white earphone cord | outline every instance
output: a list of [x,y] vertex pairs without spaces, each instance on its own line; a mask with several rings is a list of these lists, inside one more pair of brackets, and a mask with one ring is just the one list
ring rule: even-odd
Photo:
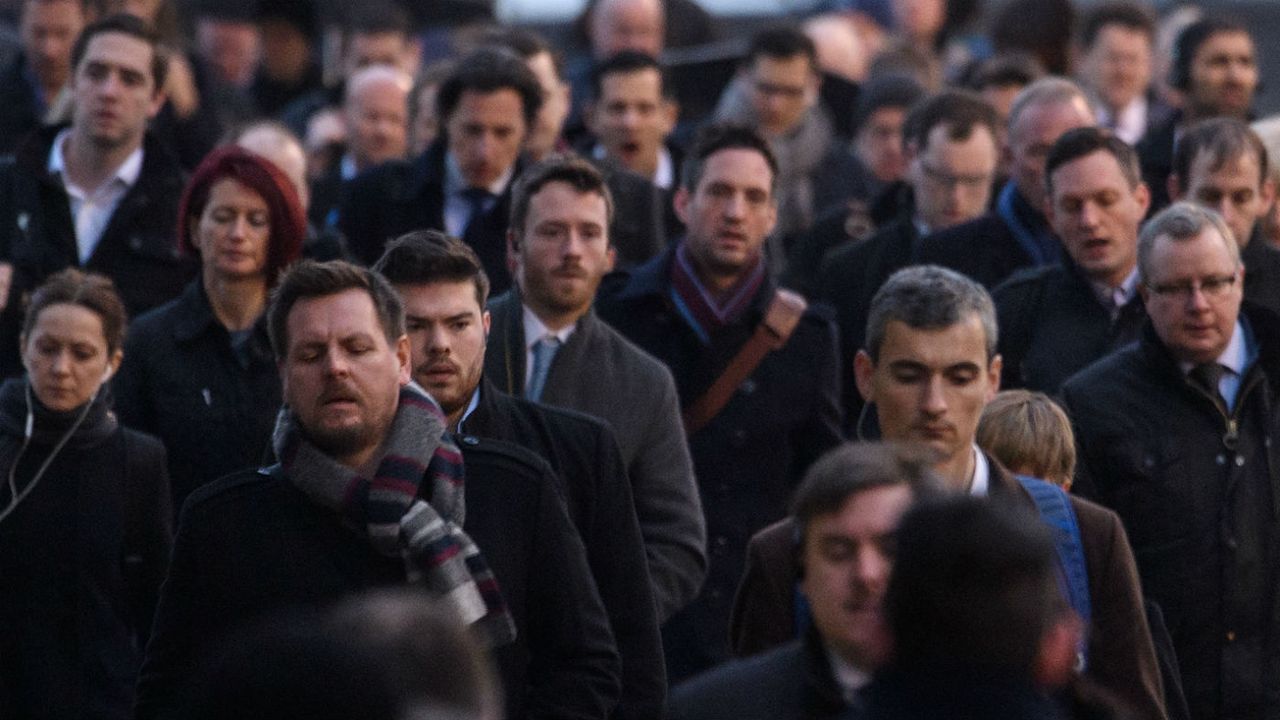
[[25,388],[28,410],[23,442],[8,472],[8,487],[11,499],[8,505],[0,514],[0,524],[15,511],[20,504],[34,489],[53,461],[86,418],[101,389],[102,385],[98,387],[73,424],[63,435],[37,471],[28,485],[18,494],[16,483],[16,469],[31,440],[34,422],[33,401],[31,397],[30,382],[28,381]]

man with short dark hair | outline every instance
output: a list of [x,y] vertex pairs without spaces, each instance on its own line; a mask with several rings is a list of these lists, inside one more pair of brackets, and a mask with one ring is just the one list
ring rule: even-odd
[[1081,20],[1077,43],[1080,59],[1077,75],[1097,103],[1100,124],[1111,129],[1125,142],[1135,145],[1153,128],[1166,123],[1173,110],[1155,97],[1151,87],[1155,34],[1155,19],[1147,5],[1124,0],[1114,0],[1094,6]]
[[234,474],[200,489],[186,503],[139,685],[139,717],[188,717],[188,682],[225,633],[267,613],[326,602],[366,588],[408,584],[442,599],[489,644],[506,690],[506,711],[511,717],[602,718],[610,712],[618,697],[618,663],[609,626],[587,566],[581,541],[569,521],[551,470],[541,459],[515,446],[446,432],[446,419],[435,401],[412,382],[403,309],[393,288],[377,274],[349,263],[301,261],[282,276],[267,312],[270,338],[280,366],[285,403],[272,438],[278,465]]
[[[1001,367],[995,311],[989,294],[973,280],[934,265],[901,269],[883,285],[870,306],[865,345],[854,361],[858,387],[875,418],[882,440],[923,443],[934,453],[933,469],[951,492],[984,497],[1023,509],[1040,507],[1031,492],[1045,485],[1036,479],[1022,482],[976,445],[976,430],[983,410],[998,390]],[[1087,597],[1093,630],[1084,649],[1085,675],[1131,704],[1145,718],[1165,718],[1160,674],[1144,612],[1138,578],[1122,525],[1115,514],[1087,501],[1064,495],[1079,532],[1076,548],[1084,557],[1084,569],[1069,586]],[[732,627],[735,650],[747,653],[769,648],[795,635],[798,617],[791,596],[777,591],[796,582],[795,564],[777,551],[780,538],[772,528],[752,540],[750,562],[736,604]]]
[[1073,681],[1077,645],[1086,629],[1062,596],[1052,531],[1023,511],[966,497],[956,497],[921,505],[904,515],[899,529],[894,571],[886,592],[884,611],[895,651],[889,664],[878,673],[863,695],[865,716],[890,720],[941,717],[998,717],[1009,720],[1033,720],[1077,716],[1067,712],[1066,701],[1055,696]]
[[710,536],[711,568],[700,598],[665,627],[669,674],[676,682],[727,658],[728,608],[743,566],[746,543],[752,533],[784,516],[786,499],[812,461],[841,441],[837,350],[833,324],[824,311],[808,309],[795,294],[777,290],[769,278],[763,247],[776,222],[776,163],[765,139],[747,128],[711,125],[686,158],[675,205],[689,232],[682,242],[640,268],[599,300],[600,314],[629,339],[664,362],[675,376]]
[[503,392],[550,405],[586,413],[606,421],[616,433],[631,484],[660,622],[665,620],[692,601],[706,574],[705,528],[688,448],[682,433],[676,387],[669,371],[658,361],[631,343],[598,317],[593,308],[596,292],[605,273],[611,269],[614,255],[609,233],[612,198],[599,172],[584,159],[564,158],[534,166],[523,175],[515,191],[508,239],[517,287],[489,304],[493,323],[485,356],[485,374]]
[[[861,443],[844,445],[814,462],[792,501],[791,517],[770,531],[787,535],[786,550],[798,557],[800,572],[799,590],[812,612],[813,625],[799,638],[761,655],[721,666],[680,686],[672,695],[671,720],[730,720],[770,713],[772,717],[830,718],[848,709],[851,700],[889,651],[881,609],[894,558],[897,525],[902,514],[917,500],[938,494],[942,486],[920,454],[890,445]],[[788,586],[779,590],[790,597],[796,590]]]
[[184,178],[176,161],[147,131],[147,124],[164,102],[165,61],[153,32],[141,21],[128,15],[115,15],[96,22],[82,31],[72,51],[74,110],[70,126],[43,128],[27,138],[11,161],[0,166],[0,260],[13,266],[13,286],[0,294],[7,302],[0,325],[0,373],[18,373],[16,350],[21,298],[53,273],[72,265],[105,274],[117,284],[131,317],[176,297],[194,274],[194,263],[180,253],[173,230]]
[[836,308],[841,340],[842,364],[846,371],[846,418],[856,418],[861,405],[852,382],[853,357],[862,346],[868,307],[876,291],[895,271],[915,261],[926,235],[976,218],[985,212],[998,162],[998,132],[995,112],[985,101],[969,91],[945,91],[926,99],[911,109],[903,126],[907,163],[907,195],[898,217],[875,233],[870,239],[828,255],[817,281],[815,295]]
[[672,86],[663,67],[655,57],[636,51],[624,51],[598,62],[592,71],[593,97],[586,105],[585,120],[594,137],[588,151],[593,158],[611,160],[645,177],[665,191],[673,192],[677,183],[683,153],[667,140],[675,127],[679,112]]
[[1062,246],[1048,218],[1048,201],[1045,192],[1045,159],[1050,149],[1062,134],[1071,129],[1094,125],[1094,114],[1082,89],[1071,81],[1058,77],[1044,77],[1026,87],[1013,101],[1002,151],[1008,156],[1010,178],[998,193],[993,210],[979,218],[933,234],[922,245],[917,262],[941,265],[965,274],[991,290],[1020,268],[1053,265],[1061,260]]
[[1137,289],[1137,241],[1139,226],[1151,199],[1141,178],[1136,155],[1131,147],[1105,129],[1086,127],[1067,132],[1054,145],[1045,163],[1049,219],[1067,255],[1060,265],[1028,269],[1013,276],[993,292],[1002,330],[1000,350],[1005,362],[1003,379],[1005,388],[1022,387],[1054,394],[1067,378],[1106,354],[1136,339],[1146,314]]
[[663,714],[666,685],[656,610],[631,488],[614,433],[606,424],[588,416],[534,403],[502,393],[482,373],[491,315],[485,309],[489,283],[474,252],[463,243],[434,230],[412,232],[392,242],[374,268],[394,286],[404,305],[413,379],[440,403],[452,430],[518,444],[548,461],[566,499],[570,515],[586,546],[588,563],[610,621],[622,664],[621,698],[612,718],[646,720]]
[[339,208],[338,223],[354,255],[367,264],[379,258],[387,241],[413,229],[433,228],[462,239],[477,252],[496,292],[504,291],[512,282],[505,261],[505,233],[513,183],[522,166],[522,147],[542,104],[542,88],[525,64],[504,51],[480,50],[463,59],[442,84],[436,98],[444,133],[423,155],[410,161],[391,162],[353,180]]
[[1144,226],[1138,247],[1141,287],[1149,317],[1138,342],[1092,365],[1065,384],[1061,394],[1075,427],[1080,460],[1074,490],[1115,510],[1124,521],[1136,555],[1145,593],[1162,607],[1173,641],[1192,718],[1271,717],[1280,706],[1274,682],[1280,623],[1277,587],[1277,447],[1273,440],[1277,419],[1275,381],[1280,369],[1275,340],[1280,336],[1280,316],[1243,301],[1243,265],[1229,229],[1216,212],[1182,201],[1157,214]]
[[1280,313],[1280,250],[1270,246],[1258,231],[1260,221],[1269,211],[1275,199],[1275,185],[1270,176],[1270,157],[1260,138],[1246,123],[1234,118],[1215,118],[1195,124],[1182,134],[1175,147],[1173,171],[1170,175],[1168,189],[1171,198],[1193,202],[1214,210],[1222,216],[1240,249],[1241,259],[1247,269],[1244,284],[1245,299]]
[[1158,211],[1168,204],[1167,179],[1172,170],[1176,139],[1191,124],[1214,117],[1231,117],[1248,121],[1259,82],[1255,44],[1247,26],[1237,21],[1222,17],[1206,17],[1187,26],[1177,37],[1172,55],[1169,84],[1185,98],[1183,106],[1161,125],[1150,130],[1137,147],[1141,162],[1144,180],[1152,191],[1152,212]]

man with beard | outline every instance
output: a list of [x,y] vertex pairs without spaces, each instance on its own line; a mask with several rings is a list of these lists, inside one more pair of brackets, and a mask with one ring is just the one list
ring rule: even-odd
[[547,463],[516,446],[447,433],[441,408],[411,380],[403,308],[393,288],[381,276],[348,263],[302,261],[283,274],[268,310],[269,332],[281,374],[285,403],[273,437],[278,465],[232,474],[191,494],[184,509],[139,683],[138,717],[187,718],[194,714],[188,703],[192,674],[214,657],[218,641],[230,631],[264,615],[332,601],[363,589],[406,584],[440,598],[486,641],[502,677],[508,717],[599,719],[609,713],[618,699],[618,661],[608,623],[585,560],[582,544],[568,517]]
[[633,493],[660,621],[664,621],[694,598],[706,572],[705,529],[689,453],[682,431],[675,384],[668,370],[597,317],[592,305],[603,275],[612,267],[614,254],[609,231],[613,201],[599,172],[584,159],[568,158],[548,161],[525,172],[515,191],[508,240],[517,288],[489,303],[492,316],[490,346],[485,354],[485,374],[503,392],[549,405],[583,412],[606,421],[617,434]]
[[622,695],[613,719],[648,720],[663,714],[666,687],[661,645],[646,559],[625,468],[614,433],[602,422],[585,415],[538,404],[504,394],[481,376],[491,316],[484,308],[489,282],[475,253],[461,241],[433,230],[413,232],[392,242],[374,268],[393,284],[405,307],[412,377],[441,405],[452,431],[511,442],[536,453],[551,465],[568,504],[569,514],[583,539],[590,568],[610,620],[622,663]]

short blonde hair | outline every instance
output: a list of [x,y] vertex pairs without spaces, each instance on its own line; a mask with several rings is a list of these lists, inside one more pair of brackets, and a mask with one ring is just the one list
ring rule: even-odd
[[1001,391],[985,408],[977,430],[977,443],[1008,468],[1023,472],[1069,487],[1074,474],[1076,459],[1074,435],[1068,418],[1063,410],[1044,393],[1022,390]]

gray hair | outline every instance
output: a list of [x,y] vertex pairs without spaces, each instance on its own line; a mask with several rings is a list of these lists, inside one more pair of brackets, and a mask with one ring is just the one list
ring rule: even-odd
[[1137,260],[1140,277],[1144,283],[1151,279],[1151,263],[1155,245],[1160,238],[1167,238],[1172,241],[1184,241],[1194,239],[1211,226],[1220,235],[1236,268],[1242,266],[1240,251],[1233,234],[1221,216],[1214,210],[1186,201],[1182,201],[1173,204],[1160,212],[1145,223],[1138,237]]
[[877,362],[888,324],[893,321],[899,321],[914,329],[933,330],[942,329],[965,321],[969,315],[976,313],[983,327],[988,361],[995,357],[998,335],[994,305],[988,292],[977,282],[954,271],[933,264],[905,268],[894,273],[877,292],[871,302],[866,330],[865,349],[873,362]]
[[1031,107],[1044,105],[1065,104],[1080,99],[1093,114],[1094,111],[1086,93],[1076,82],[1059,76],[1047,76],[1033,82],[1016,95],[1011,107],[1006,126],[1011,129],[1016,125],[1021,116]]

